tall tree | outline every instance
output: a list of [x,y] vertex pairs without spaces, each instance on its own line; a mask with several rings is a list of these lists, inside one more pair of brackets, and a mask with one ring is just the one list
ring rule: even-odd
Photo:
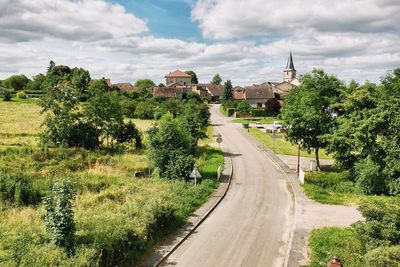
[[135,86],[139,88],[139,90],[149,90],[156,86],[154,82],[152,80],[148,79],[140,79],[142,80],[138,80],[135,82]]
[[285,104],[281,112],[280,116],[289,127],[286,138],[293,144],[300,144],[302,148],[310,152],[314,150],[318,168],[320,170],[319,153],[320,149],[326,147],[327,142],[324,136],[332,131],[334,124],[334,111],[329,107],[333,104],[337,102],[340,90],[344,87],[343,83],[334,76],[325,74],[324,70],[313,70],[313,72],[303,76],[301,85],[290,93],[285,99]]
[[213,84],[220,85],[222,81],[222,79],[220,75],[219,74],[215,74],[213,77],[212,81],[210,82]]
[[194,84],[198,84],[198,80],[197,76],[195,72],[191,70],[187,71],[185,71],[185,73],[191,75],[191,83]]
[[27,88],[29,90],[41,90],[45,88],[45,84],[46,76],[40,73],[36,75],[35,75],[32,80],[28,83]]
[[88,86],[91,80],[91,79],[90,75],[88,71],[82,68],[73,68],[72,71],[71,83],[74,88],[76,89],[80,96],[80,101],[85,101],[88,97]]
[[22,75],[13,75],[6,79],[2,82],[2,85],[7,88],[17,90],[24,90],[27,86],[30,81],[25,75],[21,74]]
[[230,80],[227,80],[224,84],[224,88],[222,98],[223,102],[224,101],[228,100],[233,99],[233,88]]

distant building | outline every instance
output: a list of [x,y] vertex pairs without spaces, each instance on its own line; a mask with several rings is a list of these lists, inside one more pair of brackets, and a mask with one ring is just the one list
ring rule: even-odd
[[270,84],[266,83],[262,83],[264,84],[248,86],[243,88],[239,87],[235,87],[234,92],[234,99],[237,100],[246,100],[252,107],[257,108],[267,108],[267,104],[270,100],[275,98],[273,87]]
[[170,87],[171,84],[177,84],[185,86],[191,84],[191,75],[187,74],[186,73],[179,70],[175,70],[177,71],[172,72],[165,76],[166,82],[166,86],[169,87]]
[[130,83],[118,83],[114,85],[117,90],[122,91],[127,91],[129,92],[138,91],[138,88],[137,88]]
[[283,106],[283,100],[286,95],[292,90],[299,86],[300,82],[297,78],[297,72],[294,66],[294,65],[292,53],[291,51],[284,71],[283,80],[282,82],[269,82],[269,84],[273,87],[276,98]]

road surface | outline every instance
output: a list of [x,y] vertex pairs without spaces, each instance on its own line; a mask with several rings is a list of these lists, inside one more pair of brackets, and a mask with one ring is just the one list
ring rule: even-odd
[[234,170],[232,184],[225,198],[215,210],[191,236],[166,260],[162,266],[204,267],[243,266],[283,266],[291,231],[294,220],[294,202],[290,184],[282,173],[256,145],[248,135],[237,124],[229,123],[229,119],[220,115],[218,111],[218,106],[214,105],[211,109],[211,119],[217,133],[221,133],[223,140],[232,155]]

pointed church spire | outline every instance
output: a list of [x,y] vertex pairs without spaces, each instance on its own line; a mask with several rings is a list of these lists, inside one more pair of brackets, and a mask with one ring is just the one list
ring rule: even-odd
[[290,54],[287,62],[286,69],[284,71],[284,81],[289,82],[293,81],[292,80],[296,79],[296,69],[295,71],[293,60],[292,53],[290,50]]
[[295,70],[292,56],[292,52],[290,50],[290,55],[287,62],[286,69]]

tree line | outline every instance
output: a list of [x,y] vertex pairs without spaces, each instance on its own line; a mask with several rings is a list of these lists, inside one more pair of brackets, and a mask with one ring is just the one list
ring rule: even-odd
[[287,139],[294,144],[299,144],[301,148],[309,152],[314,151],[318,167],[320,166],[318,155],[320,149],[326,149],[327,152],[332,154],[337,166],[350,171],[352,177],[360,189],[367,194],[379,194],[400,195],[400,167],[399,163],[400,151],[400,69],[396,69],[382,78],[379,84],[368,82],[362,85],[353,81],[347,85],[335,76],[326,74],[323,70],[315,70],[311,73],[302,76],[300,86],[292,91],[285,99],[285,104],[279,117],[288,125]]

